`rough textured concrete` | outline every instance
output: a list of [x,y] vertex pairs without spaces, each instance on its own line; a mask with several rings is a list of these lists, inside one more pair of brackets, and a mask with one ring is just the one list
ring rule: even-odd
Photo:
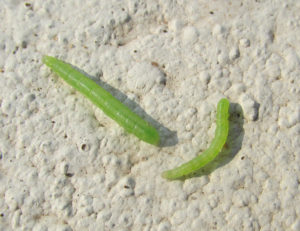
[[[22,1],[18,0],[2,0],[0,11],[0,230],[95,230],[132,231],[264,230],[300,230],[300,196],[299,192],[300,170],[300,41],[300,1],[204,1],[128,0],[124,1],[72,0],[67,1],[49,0]],[[132,109],[156,126],[162,137],[162,147],[150,146],[127,133],[86,99],[66,84],[40,62],[43,54],[55,56],[72,64],[84,71]],[[186,181],[167,181],[161,178],[160,173],[191,159],[208,147],[214,135],[216,106],[219,99],[225,96],[231,101],[230,132],[227,144],[217,160]]]

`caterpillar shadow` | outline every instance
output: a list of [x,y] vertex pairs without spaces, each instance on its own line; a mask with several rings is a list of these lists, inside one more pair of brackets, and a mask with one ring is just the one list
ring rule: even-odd
[[160,137],[160,142],[159,147],[164,147],[177,145],[178,141],[177,131],[172,131],[170,130],[154,119],[141,108],[137,103],[130,99],[123,93],[117,89],[106,83],[101,80],[101,74],[100,74],[96,77],[94,77],[85,72],[77,67],[76,67],[72,65],[72,67],[85,75],[94,81],[100,86],[103,88],[120,101],[134,112],[153,126],[158,130]]
[[222,167],[228,163],[234,158],[241,148],[244,135],[244,128],[243,130],[244,119],[242,107],[238,104],[234,103],[230,103],[230,107],[229,112],[230,113],[229,120],[229,132],[227,140],[223,148],[217,157],[211,162],[193,174],[182,177],[180,180],[183,180],[194,177],[200,177],[205,175],[209,175],[211,173],[216,169]]

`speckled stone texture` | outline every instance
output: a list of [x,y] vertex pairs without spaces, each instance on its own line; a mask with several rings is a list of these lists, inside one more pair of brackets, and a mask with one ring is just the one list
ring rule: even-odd
[[[142,231],[257,230],[265,231],[274,230],[300,230],[300,196],[299,192],[300,172],[300,41],[300,2],[291,0],[238,1],[217,1],[115,0],[60,1],[56,0],[2,0],[0,10],[0,230],[67,231],[71,230]],[[76,92],[42,64],[41,57],[46,54],[57,57],[78,67],[138,114],[158,128],[162,139],[162,147],[157,147],[144,143],[126,132],[80,94]],[[231,100],[229,140],[217,159],[194,177],[183,181],[167,181],[161,178],[161,172],[188,161],[207,148],[214,137],[216,105],[223,96]]]

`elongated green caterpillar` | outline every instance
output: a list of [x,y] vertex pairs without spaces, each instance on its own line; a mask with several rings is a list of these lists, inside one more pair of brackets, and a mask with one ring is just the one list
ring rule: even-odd
[[146,121],[136,114],[114,97],[108,92],[82,73],[75,69],[69,64],[50,56],[44,56],[42,60],[44,64],[45,64],[69,84],[93,102],[98,107],[103,110],[103,112],[114,120],[128,132],[132,133],[142,140],[148,143],[155,145],[159,145],[160,137],[158,131]]
[[171,180],[177,179],[193,173],[201,168],[213,160],[218,154],[222,149],[227,139],[229,128],[229,124],[228,120],[229,114],[229,107],[230,105],[228,99],[222,98],[218,103],[217,107],[216,122],[217,126],[215,132],[215,136],[209,148],[200,155],[176,168],[166,171],[162,173],[162,177]]

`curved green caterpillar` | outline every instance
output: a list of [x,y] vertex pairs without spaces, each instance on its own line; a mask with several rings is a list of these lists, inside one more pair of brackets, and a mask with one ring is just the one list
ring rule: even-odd
[[215,136],[209,148],[200,155],[176,168],[166,171],[162,173],[162,177],[171,180],[178,179],[195,172],[213,160],[218,154],[222,149],[227,139],[229,128],[229,124],[228,120],[229,114],[229,107],[230,105],[228,99],[222,98],[218,103],[217,107],[216,122],[217,126],[215,132]]
[[44,56],[42,59],[43,63],[51,69],[69,84],[88,98],[106,114],[114,120],[128,132],[132,133],[142,140],[148,143],[155,145],[159,145],[160,139],[159,134],[155,128],[136,114],[114,97],[108,92],[93,81],[80,72],[75,69],[69,64],[50,56]]

